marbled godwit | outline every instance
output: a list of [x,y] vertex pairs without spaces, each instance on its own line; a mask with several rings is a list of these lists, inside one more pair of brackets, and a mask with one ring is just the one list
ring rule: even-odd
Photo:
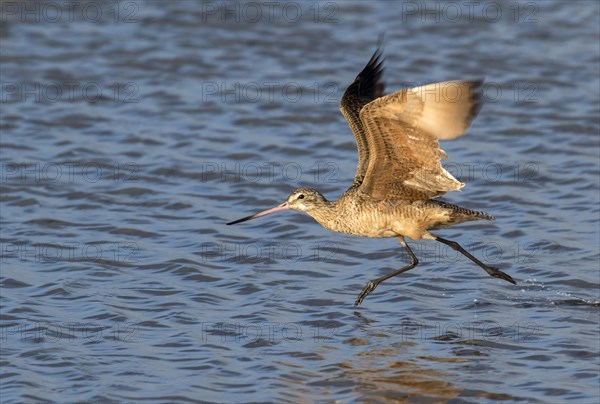
[[512,277],[496,268],[484,264],[455,242],[435,235],[429,231],[473,220],[494,220],[493,216],[483,212],[466,209],[434,198],[465,186],[441,166],[440,159],[447,156],[439,146],[438,140],[451,140],[463,135],[478,112],[481,102],[480,89],[482,81],[447,81],[395,92],[384,96],[381,78],[383,71],[382,53],[379,48],[343,95],[340,108],[355,137],[358,150],[358,166],[353,185],[335,201],[329,201],[315,189],[300,188],[293,191],[284,203],[278,206],[229,223],[231,225],[287,209],[304,211],[323,226],[333,231],[373,238],[396,237],[409,255],[411,262],[402,268],[368,282],[355,301],[356,306],[382,282],[413,268],[418,264],[418,259],[405,241],[405,236],[414,239],[432,239],[447,245],[465,256],[486,271],[489,275],[516,284]]

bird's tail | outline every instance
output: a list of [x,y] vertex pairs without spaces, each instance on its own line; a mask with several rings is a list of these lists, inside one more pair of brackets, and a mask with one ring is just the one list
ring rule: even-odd
[[445,226],[443,227],[452,225],[469,221],[482,220],[488,220],[492,221],[496,219],[491,215],[485,212],[472,210],[455,205],[439,200],[432,200],[430,201],[443,208],[451,210],[451,216],[449,221],[443,225]]

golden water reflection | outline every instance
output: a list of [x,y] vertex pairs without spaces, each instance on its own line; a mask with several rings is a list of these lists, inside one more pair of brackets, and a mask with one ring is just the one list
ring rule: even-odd
[[[406,352],[414,343],[407,342],[402,344],[399,348],[389,348],[365,351],[358,354],[350,361],[344,363],[342,367],[347,369],[347,377],[355,381],[355,390],[358,396],[369,402],[443,403],[460,395],[462,389],[455,386],[448,380],[451,376],[447,373],[436,370],[432,367],[425,367],[420,361],[414,360],[398,361],[397,358],[406,357]],[[439,361],[450,362],[469,362],[467,358],[446,358],[428,357],[433,362]]]

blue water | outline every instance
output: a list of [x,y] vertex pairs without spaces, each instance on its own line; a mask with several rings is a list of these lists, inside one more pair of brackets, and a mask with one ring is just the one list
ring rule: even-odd
[[[220,402],[598,403],[599,399],[599,307],[600,7],[597,2],[342,2],[272,3],[127,1],[114,3],[0,2],[1,112],[1,284],[1,402]],[[231,227],[224,223],[281,203],[295,186],[313,186],[333,200],[352,183],[357,158],[353,138],[338,109],[339,97],[374,52],[380,34],[385,33],[386,91],[418,84],[454,79],[486,78],[485,105],[466,136],[442,145],[450,157],[444,166],[468,186],[445,196],[449,202],[494,214],[496,222],[463,224],[438,233],[458,242],[475,255],[515,277],[518,286],[491,277],[454,251],[431,241],[408,241],[421,261],[417,268],[383,283],[357,308],[352,304],[366,282],[403,265],[409,260],[395,239],[366,239],[329,232],[301,213],[287,212]]]

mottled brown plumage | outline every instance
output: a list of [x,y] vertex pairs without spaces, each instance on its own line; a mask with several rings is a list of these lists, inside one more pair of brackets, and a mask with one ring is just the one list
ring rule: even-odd
[[396,237],[409,254],[411,263],[391,273],[368,282],[355,301],[356,306],[383,281],[415,267],[419,262],[405,241],[405,236],[416,240],[425,238],[441,242],[460,252],[491,275],[515,284],[511,276],[483,263],[463,249],[458,243],[433,235],[430,231],[472,220],[494,220],[489,214],[464,208],[435,199],[449,191],[465,186],[443,168],[440,161],[447,154],[440,149],[438,140],[451,140],[463,135],[478,112],[481,104],[480,88],[482,81],[452,81],[437,83],[399,91],[383,96],[382,72],[382,53],[379,48],[343,95],[340,108],[354,134],[358,151],[358,166],[353,185],[335,201],[328,201],[317,191],[311,188],[301,188],[294,190],[283,204],[230,223],[234,224],[279,211],[289,209],[304,211],[325,227],[337,232],[373,238]]

